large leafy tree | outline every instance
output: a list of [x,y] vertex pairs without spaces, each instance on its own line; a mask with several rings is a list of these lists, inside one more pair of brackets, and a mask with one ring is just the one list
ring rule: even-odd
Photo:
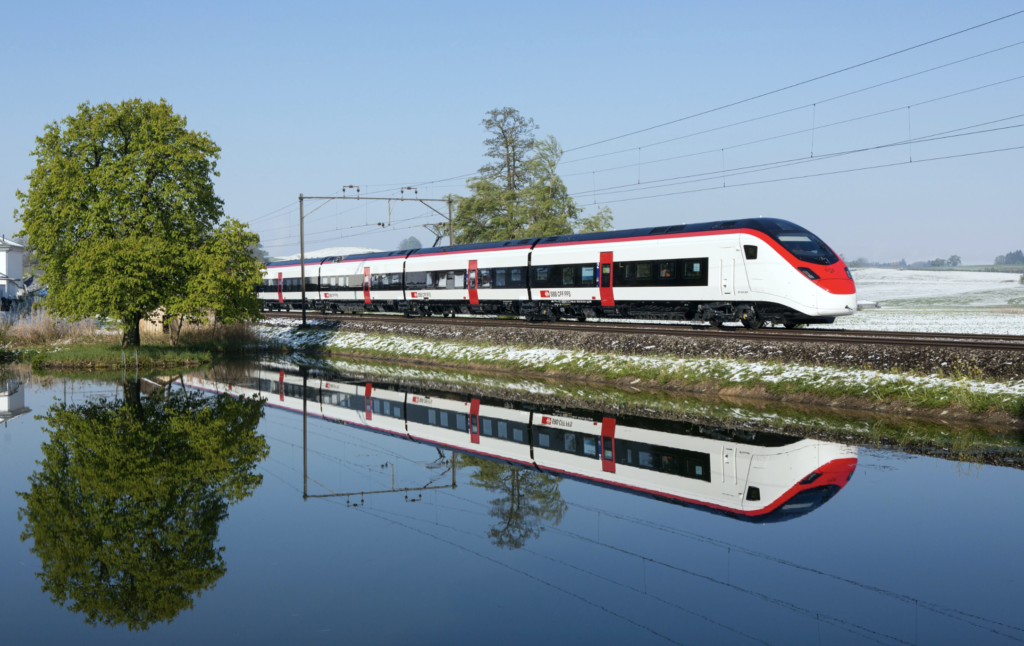
[[229,505],[250,496],[263,480],[254,467],[269,454],[268,444],[255,430],[263,414],[262,402],[256,399],[235,399],[225,395],[212,398],[196,393],[165,390],[143,398],[137,382],[127,382],[123,401],[100,400],[78,405],[55,404],[43,416],[50,439],[42,446],[44,458],[30,480],[30,490],[19,494],[25,503],[19,514],[26,524],[21,540],[33,540],[32,552],[40,558],[42,570],[38,575],[53,601],[83,615],[88,624],[124,625],[133,630],[144,630],[154,623],[169,622],[226,573],[222,547],[216,547],[219,523],[226,518]]
[[28,193],[17,192],[21,207],[15,214],[34,250],[48,290],[47,307],[57,315],[75,319],[101,315],[121,322],[124,345],[139,345],[139,320],[162,308],[175,315],[198,319],[210,308],[226,321],[258,317],[259,305],[253,289],[260,279],[260,261],[251,250],[260,242],[255,234],[223,214],[223,204],[213,190],[220,150],[207,134],[187,129],[187,121],[165,102],[130,100],[118,104],[80,105],[77,114],[47,125],[33,152],[37,164],[28,177]]
[[590,217],[583,217],[584,210],[570,195],[556,169],[563,152],[553,135],[539,141],[533,136],[537,127],[532,120],[523,116],[515,109],[507,107],[490,111],[482,124],[490,135],[484,142],[489,163],[480,168],[478,175],[466,181],[471,195],[456,198],[457,210],[454,222],[456,244],[607,230],[611,225],[611,210],[604,207]]
[[478,468],[470,478],[470,483],[487,491],[498,494],[491,502],[490,516],[497,520],[488,533],[493,545],[511,550],[522,548],[528,540],[539,536],[544,521],[558,526],[567,510],[567,505],[561,495],[559,488],[560,479],[549,475],[470,456],[460,456],[460,464]]

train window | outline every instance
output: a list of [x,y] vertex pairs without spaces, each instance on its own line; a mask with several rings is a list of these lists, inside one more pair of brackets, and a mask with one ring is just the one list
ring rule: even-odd
[[653,456],[650,452],[639,451],[639,465],[642,467],[653,468]]
[[500,288],[504,288],[506,285],[506,269],[495,269],[495,287]]
[[564,443],[564,451],[571,453],[577,453],[577,446],[576,437],[574,433],[565,433],[563,437]]
[[632,463],[632,451],[631,449],[627,449],[626,454],[626,463],[628,464]]
[[790,252],[799,259],[803,261],[818,264],[834,264],[838,259],[832,250],[816,237],[810,234],[792,233],[784,233],[776,236],[780,243]]
[[479,289],[487,289],[491,288],[491,269],[480,269],[479,272]]
[[386,401],[385,400],[382,404],[382,412],[384,415],[391,416],[391,410],[390,403]]
[[538,445],[542,447],[549,448],[550,446],[550,436],[546,433],[538,433]]
[[381,412],[380,407],[380,400],[372,400],[372,409],[374,413],[378,413],[379,414]]
[[585,436],[583,440],[583,449],[585,455],[593,456],[597,456],[597,439],[593,437],[589,437]]
[[467,415],[463,414],[456,413],[455,415],[456,429],[462,431],[467,431]]
[[746,501],[760,501],[760,492],[758,487],[751,486],[747,488]]
[[397,289],[401,289],[402,279],[402,273],[392,273],[391,276],[391,284],[393,288]]
[[562,267],[562,286],[573,286],[574,282],[573,279],[574,267]]
[[501,439],[508,439],[507,422],[503,421],[498,421],[498,437]]
[[447,272],[436,272],[436,278],[435,282],[438,289],[443,289],[447,288]]
[[524,441],[524,433],[523,429],[519,427],[515,427],[513,430],[513,440],[520,443]]
[[753,260],[757,259],[757,255],[758,247],[755,245],[744,245],[744,251],[746,260]]
[[483,434],[489,436],[493,435],[492,421],[486,418],[482,420]]
[[672,280],[675,276],[675,261],[662,261],[658,263],[659,272],[658,275],[660,280]]
[[606,460],[613,460],[613,441],[609,439],[607,440],[602,439],[603,457]]
[[637,272],[636,276],[638,280],[649,280],[651,277],[651,264],[646,262],[642,263],[637,263]]
[[684,277],[697,277],[701,276],[701,262],[686,261],[684,264]]
[[449,427],[449,415],[447,411],[440,411],[440,426],[447,428]]
[[406,285],[410,288],[422,288],[428,286],[428,282],[429,272],[410,272],[406,274]]
[[466,272],[449,272],[449,274],[453,276],[453,289],[465,289],[465,284]]
[[591,287],[596,285],[596,267],[592,265],[585,265],[581,267],[581,280],[580,282],[581,286],[589,286]]
[[636,265],[634,264],[621,263],[619,266],[623,269],[623,278],[628,281],[636,279]]
[[535,278],[538,285],[544,285],[548,284],[550,276],[550,267],[537,267],[536,270]]
[[510,287],[524,287],[524,281],[523,272],[522,268],[512,268],[510,272]]

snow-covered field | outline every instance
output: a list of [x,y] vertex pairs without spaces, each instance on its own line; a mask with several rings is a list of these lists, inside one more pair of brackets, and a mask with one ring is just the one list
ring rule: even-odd
[[867,268],[853,270],[859,300],[879,302],[881,309],[861,311],[852,316],[838,319],[835,327],[900,331],[1024,335],[1024,288],[1016,274],[956,271],[921,271]]

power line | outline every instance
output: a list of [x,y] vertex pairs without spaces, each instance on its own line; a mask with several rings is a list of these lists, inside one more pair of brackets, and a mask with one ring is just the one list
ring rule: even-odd
[[999,22],[1024,13],[1023,9],[995,19],[976,25],[906,48],[831,72],[744,99],[706,110],[656,125],[565,150],[565,153],[583,149],[653,130],[746,103],[836,75],[905,53],[950,38]]
[[905,161],[821,173],[736,184],[725,186],[718,186],[646,196],[641,196],[616,200],[602,201],[601,204],[607,204],[684,194],[764,184],[826,176],[905,165],[918,164],[932,161],[936,161],[1018,150],[1024,149],[1024,146],[1011,147],[922,159],[917,160],[913,162]]
[[[643,145],[642,149],[710,133],[801,110],[843,98],[930,72],[1014,47],[1024,45],[1024,41],[1019,41],[1011,44],[931,68],[862,88],[809,103],[779,111],[688,134],[662,140]],[[637,148],[631,147],[619,150],[560,162],[564,165],[620,154],[634,152]]]

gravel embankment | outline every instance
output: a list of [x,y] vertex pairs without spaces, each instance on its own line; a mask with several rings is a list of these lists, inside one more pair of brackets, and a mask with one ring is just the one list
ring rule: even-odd
[[439,340],[481,342],[518,347],[540,347],[600,353],[739,359],[754,361],[775,361],[846,368],[909,371],[931,374],[961,374],[972,379],[1024,379],[1024,353],[1013,350],[1004,351],[939,348],[909,345],[854,344],[831,341],[813,342],[782,342],[769,339],[759,342],[722,338],[692,338],[655,335],[588,332],[565,332],[516,328],[481,327],[477,328],[402,320],[391,322],[347,320],[334,324],[340,330],[384,334],[396,334]]

